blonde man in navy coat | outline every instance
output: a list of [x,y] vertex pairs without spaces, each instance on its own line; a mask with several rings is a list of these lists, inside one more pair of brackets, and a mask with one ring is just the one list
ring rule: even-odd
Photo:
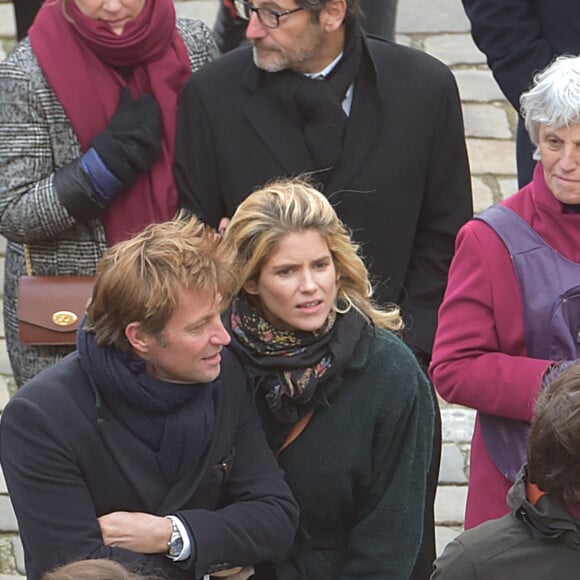
[[241,366],[226,346],[231,342],[219,316],[227,301],[229,260],[217,245],[217,237],[194,219],[150,226],[143,233],[108,250],[99,265],[94,294],[78,336],[78,350],[36,376],[6,405],[0,426],[0,458],[22,538],[28,580],[38,580],[47,571],[74,559],[113,558],[133,570],[175,579],[194,579],[284,556],[293,541],[298,519],[298,508],[265,439]]

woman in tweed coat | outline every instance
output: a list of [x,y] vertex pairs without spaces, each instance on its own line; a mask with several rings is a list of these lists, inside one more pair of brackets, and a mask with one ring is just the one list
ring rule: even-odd
[[[177,206],[171,170],[177,101],[189,74],[218,54],[210,32],[201,22],[176,18],[172,0],[122,0],[112,3],[89,0],[59,0],[45,3],[27,37],[0,64],[0,234],[7,238],[4,289],[4,322],[10,360],[18,387],[73,348],[28,346],[19,343],[16,313],[19,277],[25,274],[24,243],[29,247],[35,275],[94,275],[97,262],[110,244],[137,231],[149,221],[162,221],[173,216]],[[133,138],[134,158],[124,155],[124,141]],[[157,52],[147,61],[148,34]],[[124,62],[107,63],[105,59],[128,55]]]

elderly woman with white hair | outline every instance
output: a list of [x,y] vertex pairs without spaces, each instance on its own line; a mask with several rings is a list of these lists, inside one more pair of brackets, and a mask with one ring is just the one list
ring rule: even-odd
[[528,131],[536,147],[537,165],[531,182],[510,198],[484,212],[466,224],[458,234],[445,297],[441,307],[432,363],[430,371],[437,390],[445,400],[477,409],[477,416],[471,451],[470,477],[465,526],[469,528],[507,513],[506,495],[525,458],[527,432],[537,398],[550,368],[580,358],[580,57],[561,57],[535,77],[533,87],[521,97],[521,107]]

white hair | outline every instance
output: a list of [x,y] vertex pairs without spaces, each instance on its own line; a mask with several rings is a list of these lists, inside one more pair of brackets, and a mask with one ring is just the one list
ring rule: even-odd
[[[520,96],[521,113],[532,142],[538,147],[540,126],[544,125],[556,129],[570,126],[580,122],[580,56],[563,55],[558,57],[547,67],[535,75],[532,88]],[[539,160],[539,152],[537,148],[533,157]]]

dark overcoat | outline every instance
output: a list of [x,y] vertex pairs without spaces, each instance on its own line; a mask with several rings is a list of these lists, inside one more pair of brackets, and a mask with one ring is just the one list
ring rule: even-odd
[[[442,298],[457,229],[472,216],[471,188],[460,104],[456,85],[449,68],[425,53],[377,39],[365,39],[366,66],[355,80],[352,106],[345,134],[342,154],[325,191],[339,214],[362,247],[369,269],[378,283],[375,296],[382,302],[403,303],[404,313],[409,321],[406,340],[428,355],[431,351],[438,307]],[[297,175],[314,169],[301,131],[276,98],[263,73],[253,64],[251,48],[240,48],[203,67],[193,75],[182,96],[176,151],[176,179],[184,204],[214,227],[222,216],[231,216],[240,202],[257,187],[276,177]]]
[[[77,353],[71,354],[30,381],[6,406],[0,426],[0,456],[9,492],[16,514],[23,544],[28,579],[38,580],[45,571],[68,561],[83,558],[113,558],[133,566],[153,567],[172,579],[198,579],[210,572],[284,556],[293,540],[298,518],[298,508],[265,439],[255,407],[238,362],[229,351],[224,350],[222,372],[214,390],[216,415],[214,435],[200,465],[192,465],[190,471],[173,485],[168,484],[161,472],[156,454],[139,440],[104,407],[95,387],[81,366]],[[174,563],[163,555],[147,555],[104,545],[97,517],[118,510],[162,515],[176,514],[191,532],[197,547],[197,559]]]
[[[301,531],[296,545],[284,562],[271,568],[259,566],[256,580],[409,580],[421,544],[427,473],[432,445],[433,407],[430,385],[412,353],[399,339],[386,330],[365,328],[347,364],[326,385],[327,405],[318,407],[310,422],[298,438],[281,453],[280,462],[290,486],[301,507]],[[257,402],[270,446],[278,450],[288,427],[276,421],[262,397]]]

